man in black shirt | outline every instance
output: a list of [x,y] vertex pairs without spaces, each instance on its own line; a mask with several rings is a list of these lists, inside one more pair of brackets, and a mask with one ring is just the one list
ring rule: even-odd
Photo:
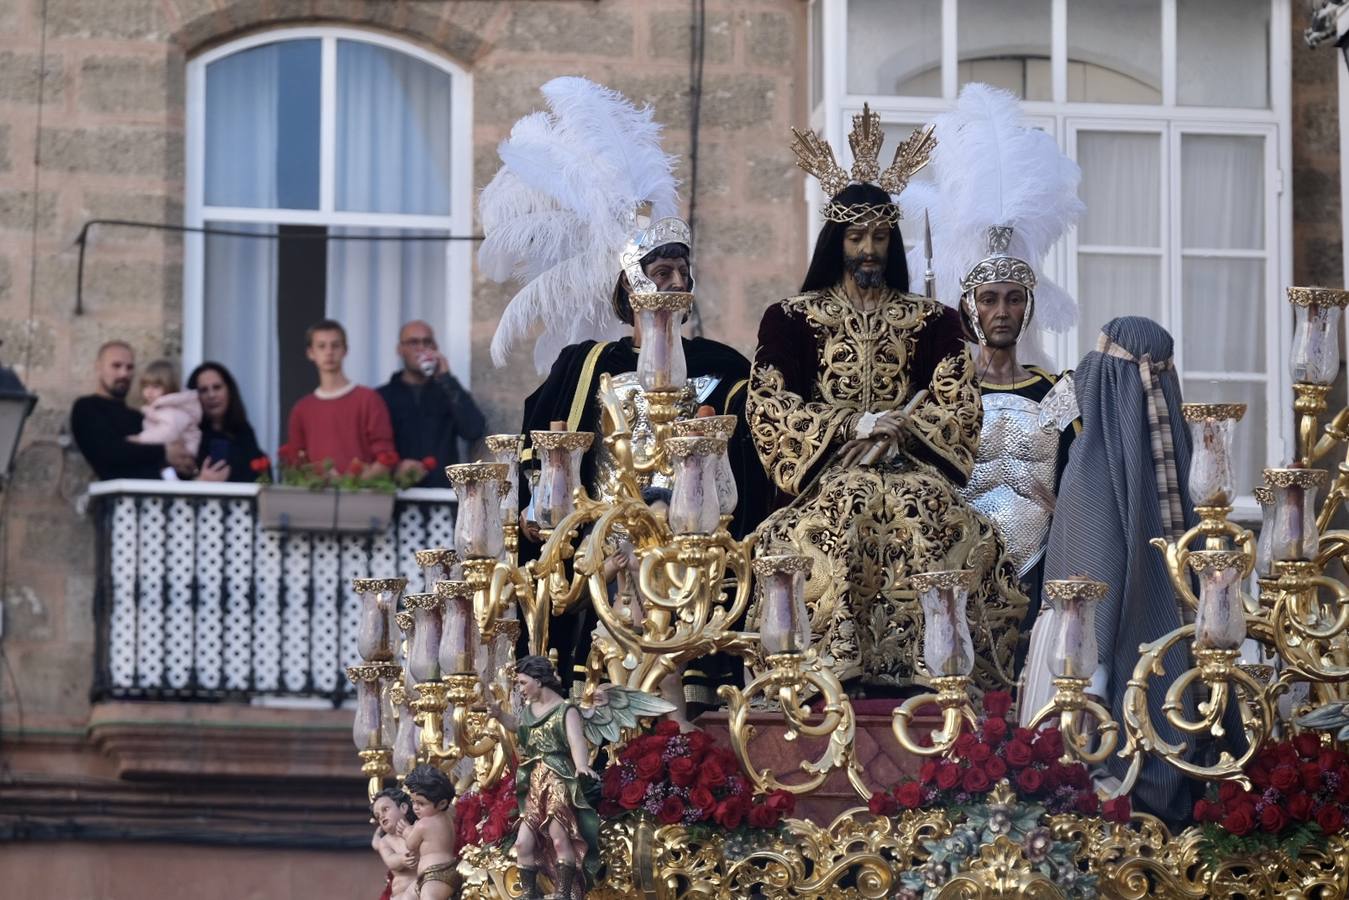
[[485,419],[472,397],[449,372],[446,359],[438,350],[432,328],[425,321],[411,321],[400,329],[398,352],[403,361],[403,368],[378,390],[389,411],[397,450],[402,459],[420,461],[431,456],[436,461],[419,484],[428,487],[449,487],[443,467],[460,462],[460,441],[474,442],[485,432]]
[[98,351],[95,366],[97,385],[95,393],[77,399],[71,411],[71,430],[75,441],[99,480],[128,478],[160,480],[162,470],[170,466],[185,478],[195,475],[195,462],[181,442],[159,445],[131,443],[127,438],[142,431],[142,414],[126,405],[126,397],[130,389],[135,369],[134,350],[125,342],[113,340],[103,344]]

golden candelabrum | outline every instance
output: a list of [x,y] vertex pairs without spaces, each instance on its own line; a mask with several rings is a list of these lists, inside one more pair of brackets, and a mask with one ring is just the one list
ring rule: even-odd
[[[739,541],[726,530],[738,498],[725,450],[737,424],[730,416],[695,418],[676,325],[688,295],[638,295],[632,301],[641,323],[641,409],[606,376],[600,378],[601,432],[537,431],[528,438],[539,469],[526,519],[537,524],[544,540],[535,560],[519,561],[519,435],[488,438],[492,461],[449,468],[458,496],[454,549],[418,551],[423,592],[405,595],[401,580],[362,580],[362,664],[348,671],[357,688],[356,744],[370,789],[424,761],[454,772],[461,787],[493,785],[515,756],[514,737],[493,714],[509,697],[516,642],[523,632],[531,653],[547,653],[552,616],[589,605],[597,623],[582,690],[593,693],[604,681],[670,696],[685,666],[712,653],[731,653],[747,661],[748,683],[720,685],[730,744],[756,791],[813,796],[838,772],[861,800],[877,789],[857,761],[858,719],[843,686],[813,643],[804,597],[810,559],[759,551],[753,535]],[[1349,588],[1329,572],[1349,558],[1349,532],[1329,529],[1349,493],[1349,407],[1325,419],[1330,384],[1339,371],[1338,322],[1349,292],[1290,288],[1297,326],[1292,355],[1298,447],[1293,465],[1265,470],[1260,537],[1231,518],[1237,491],[1232,448],[1243,405],[1193,402],[1181,409],[1194,446],[1188,482],[1196,517],[1183,531],[1155,541],[1176,592],[1178,628],[1141,647],[1117,717],[1091,690],[1100,656],[1093,617],[1112,586],[1080,577],[1046,582],[1042,599],[1055,616],[1049,655],[1053,692],[1029,718],[1028,727],[1056,726],[1063,737],[1062,761],[1098,766],[1118,756],[1126,773],[1112,796],[1128,795],[1151,760],[1195,780],[1250,785],[1246,766],[1272,738],[1297,730],[1287,696],[1305,688],[1312,704],[1344,699],[1349,678]],[[589,896],[607,898],[849,897],[909,896],[915,870],[935,876],[965,812],[932,808],[886,817],[856,807],[827,823],[795,818],[747,847],[742,837],[640,818],[605,819],[600,849],[606,872]],[[1138,813],[1127,826],[1086,815],[1047,816],[1045,840],[1071,842],[1076,863],[1106,897],[1342,896],[1349,881],[1349,838],[1335,834],[1293,856],[1273,852],[1212,862],[1198,827],[1173,834],[1158,819]],[[982,723],[971,675],[975,661],[966,604],[975,573],[958,569],[912,577],[924,627],[918,670],[927,689],[894,708],[889,735],[906,755],[954,759],[960,737]],[[989,840],[929,897],[1083,897],[1046,877],[1023,846],[1005,837]],[[465,848],[466,897],[519,896],[509,855],[487,846]],[[824,748],[779,772],[755,760],[753,722],[783,721],[786,741],[814,740]],[[580,482],[580,458],[592,448],[606,453],[618,475],[604,497],[592,496]],[[987,797],[993,811],[1014,809],[1017,794],[1005,782]],[[642,490],[653,483],[671,488],[668,510],[649,507]],[[1327,474],[1312,466],[1346,447],[1322,503]]]

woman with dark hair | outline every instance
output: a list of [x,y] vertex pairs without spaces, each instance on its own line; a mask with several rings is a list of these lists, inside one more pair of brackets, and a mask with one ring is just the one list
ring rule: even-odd
[[207,361],[192,370],[187,382],[188,389],[196,390],[200,399],[203,413],[201,425],[202,437],[198,454],[199,480],[212,481],[253,482],[263,473],[252,468],[254,461],[265,457],[247,417],[243,401],[234,378],[227,368],[220,363]]

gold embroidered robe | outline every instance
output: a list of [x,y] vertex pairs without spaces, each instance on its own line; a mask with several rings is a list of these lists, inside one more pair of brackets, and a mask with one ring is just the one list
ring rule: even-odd
[[[985,688],[1008,686],[1019,624],[1027,605],[994,527],[958,494],[973,466],[981,424],[981,398],[956,312],[927,298],[894,292],[872,311],[857,311],[840,288],[793,297],[770,306],[762,319],[747,401],[747,416],[756,449],[777,492],[779,509],[760,525],[760,552],[802,552],[815,560],[806,591],[816,647],[839,677],[875,686],[901,687],[924,679],[916,661],[921,657],[922,615],[909,581],[911,574],[969,567],[980,575],[967,607],[976,649],[976,681]],[[911,433],[899,453],[874,466],[844,468],[832,460],[841,446],[853,437],[861,414],[901,409],[924,387],[929,393],[910,414]]]

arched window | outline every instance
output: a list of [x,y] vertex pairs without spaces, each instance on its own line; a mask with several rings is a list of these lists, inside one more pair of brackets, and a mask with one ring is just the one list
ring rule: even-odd
[[350,341],[345,373],[359,384],[378,385],[396,368],[397,330],[404,321],[424,318],[436,329],[444,354],[461,381],[468,382],[471,244],[441,238],[471,233],[471,83],[468,75],[453,64],[406,42],[361,30],[323,27],[276,30],[244,38],[199,56],[188,64],[187,224],[231,234],[188,235],[185,257],[184,362],[187,368],[205,359],[219,360],[234,371],[262,446],[274,449],[284,437],[280,426],[291,405],[316,384],[314,369],[305,356],[304,330],[325,316],[344,323]]

